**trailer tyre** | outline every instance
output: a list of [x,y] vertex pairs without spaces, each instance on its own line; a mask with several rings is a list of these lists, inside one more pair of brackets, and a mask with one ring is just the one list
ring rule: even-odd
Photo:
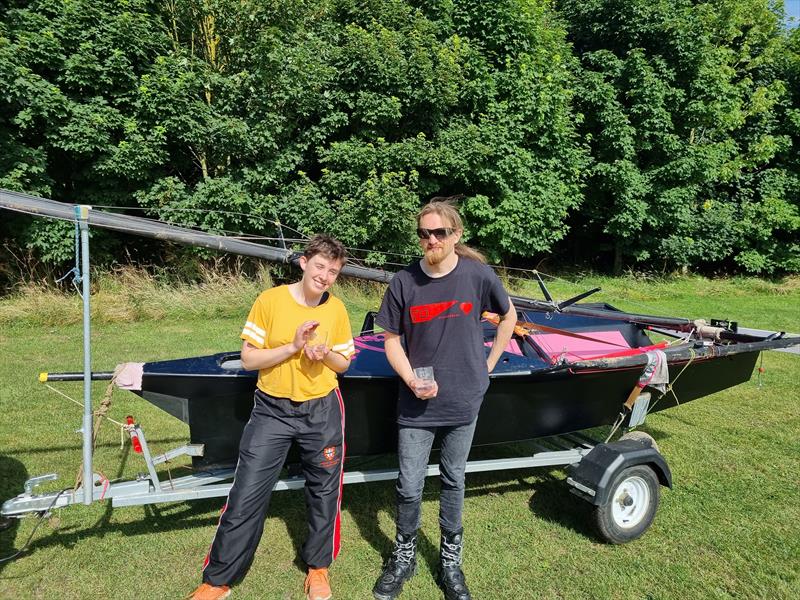
[[643,431],[638,430],[634,430],[626,433],[620,437],[620,440],[633,440],[642,441],[649,444],[652,448],[659,452],[659,448],[657,442],[652,436],[647,433]]
[[634,540],[643,535],[653,522],[659,501],[660,484],[656,473],[648,465],[636,465],[622,470],[616,476],[611,486],[611,493],[604,504],[595,507],[593,517],[600,536],[609,543],[620,544]]

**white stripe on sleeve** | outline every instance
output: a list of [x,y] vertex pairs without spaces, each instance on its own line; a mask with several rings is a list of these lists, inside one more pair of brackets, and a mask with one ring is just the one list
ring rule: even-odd
[[353,340],[352,339],[347,342],[343,344],[336,345],[331,348],[332,351],[342,354],[346,358],[348,358],[354,353],[355,349]]
[[258,335],[263,337],[266,333],[266,331],[253,323],[249,321],[247,321],[245,327],[246,328],[250,327],[249,328]]
[[254,341],[260,345],[263,346],[265,342],[265,338],[263,336],[259,335],[254,331],[250,329],[246,326],[242,331],[242,335],[247,337]]

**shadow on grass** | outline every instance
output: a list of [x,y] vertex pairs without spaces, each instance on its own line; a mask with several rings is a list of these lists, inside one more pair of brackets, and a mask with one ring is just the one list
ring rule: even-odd
[[[145,517],[134,522],[116,523],[112,521],[114,510],[111,501],[106,501],[102,515],[94,524],[86,528],[71,526],[61,527],[50,533],[42,535],[42,529],[31,543],[25,555],[35,554],[36,550],[59,546],[66,549],[76,546],[78,542],[91,538],[102,538],[109,534],[119,533],[125,536],[147,535],[155,532],[178,531],[216,524],[221,506],[224,502],[223,498],[186,503],[155,505],[143,505]],[[20,462],[14,461],[18,467],[7,465],[8,457],[0,456],[0,473],[2,480],[0,487],[5,496],[6,489],[13,486],[9,482],[12,478],[13,468],[22,469],[17,486],[20,491],[27,476]],[[13,546],[6,546],[6,540],[13,541],[14,534],[7,535],[9,531],[2,531],[1,536],[0,551],[3,556],[13,553]],[[126,445],[120,460],[114,479],[122,476],[130,453],[130,446]],[[203,561],[200,556],[198,562]]]
[[[550,473],[543,469],[525,469],[468,474],[466,484],[465,499],[516,492],[530,493],[529,508],[535,517],[570,529],[590,539],[599,540],[590,521],[591,507],[583,500],[571,494],[562,476]],[[358,494],[345,492],[345,501],[348,513],[357,526],[361,536],[385,559],[390,555],[394,539],[383,533],[379,526],[379,516],[382,510],[394,516],[395,510],[394,480],[349,486],[358,489]],[[418,551],[420,560],[427,564],[431,572],[437,571],[439,560],[439,530],[429,531],[423,529],[418,532]],[[423,503],[434,502],[438,508],[440,486],[438,476],[426,480],[423,496]],[[469,531],[469,522],[465,522],[465,530]]]
[[641,430],[642,431],[652,436],[655,440],[658,443],[669,439],[672,435],[661,429],[654,427],[650,424],[648,424],[647,427]]
[[[25,482],[28,478],[28,472],[22,463],[14,458],[0,454],[0,503],[21,493]],[[0,559],[13,555],[17,550],[14,545],[19,525],[19,520],[14,518],[6,519],[0,517]],[[6,562],[0,562],[0,573],[10,562]]]
[[598,539],[592,527],[590,519],[591,508],[587,502],[570,493],[564,477],[541,468],[476,474],[469,477],[466,498],[489,494],[500,495],[510,492],[530,492],[529,508],[536,518],[568,528],[588,538]]
[[[663,412],[656,413],[662,418],[677,422],[694,429],[710,430],[713,427],[707,427],[700,421],[696,419],[692,420],[687,419],[672,412],[667,413],[668,412]],[[648,427],[647,431],[651,431],[652,427]]]
[[[382,512],[388,513],[394,522],[395,512],[395,480],[369,483],[350,486],[351,490],[345,489],[344,502],[351,518],[356,525],[361,536],[384,560],[388,557],[393,547],[394,536],[388,536],[379,528],[380,516]],[[375,573],[377,578],[380,565],[376,565]]]
[[529,501],[529,507],[533,514],[544,521],[562,526],[595,541],[601,541],[591,522],[591,507],[589,503],[577,497],[569,491],[569,487],[563,479],[550,474],[544,474],[533,487],[534,492]]
[[[37,550],[58,546],[69,549],[75,546],[78,542],[96,538],[102,538],[109,534],[116,533],[131,537],[159,532],[181,531],[198,527],[206,527],[217,523],[220,509],[225,499],[220,499],[196,501],[191,504],[147,505],[142,506],[145,514],[143,518],[133,522],[117,523],[111,521],[114,509],[109,501],[106,506],[103,514],[91,527],[81,528],[75,526],[63,527],[33,542],[28,550],[30,555]],[[202,563],[202,556],[197,560]]]

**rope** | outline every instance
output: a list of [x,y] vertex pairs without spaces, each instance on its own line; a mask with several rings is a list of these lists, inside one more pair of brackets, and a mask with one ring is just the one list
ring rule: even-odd
[[613,425],[611,430],[607,437],[604,441],[604,443],[608,443],[609,441],[620,427],[626,416],[624,412],[620,412],[618,417],[616,421]]
[[696,331],[696,328],[693,327],[684,337],[676,338],[668,342],[668,346],[679,345],[688,342],[692,337]]
[[[98,409],[94,413],[95,418],[92,435],[92,450],[94,452],[101,425],[104,419],[108,419],[107,415],[111,407],[113,391],[115,386],[116,379],[123,366],[118,365],[107,387]],[[79,468],[74,489],[76,492],[83,482],[83,461]]]
[[170,460],[167,458],[164,462],[165,467],[166,467],[171,489],[175,489],[170,467],[169,462],[170,464]]
[[75,257],[75,266],[61,277],[54,283],[59,283],[65,279],[71,274],[73,275],[73,283],[76,287],[82,280],[82,275],[80,269],[80,229],[78,221],[75,220],[74,225],[75,231],[74,235],[75,245],[75,249],[74,253]]
[[[56,393],[66,399],[72,402],[81,407],[83,407],[83,403],[73,398],[54,387],[49,384],[45,383],[45,387]],[[126,426],[122,423],[111,418],[104,414],[104,418],[118,426],[122,429]],[[98,414],[95,411],[94,415]]]
[[[697,356],[695,350],[690,348],[690,359],[673,380],[668,384],[664,393],[663,393],[649,406],[647,414],[650,414],[653,410],[658,402],[668,393],[672,393],[677,405],[681,404],[677,396],[674,391],[673,386],[692,363]],[[619,414],[610,432],[605,440],[605,444],[610,440],[622,424],[626,416],[624,409]]]
[[[129,426],[120,422],[108,416],[108,413],[111,407],[111,400],[115,381],[118,374],[116,370],[105,392],[99,408],[93,412],[95,419],[93,431],[93,451],[96,446],[96,442],[102,420],[106,420],[111,422],[119,427],[120,435],[120,451],[124,448],[125,433]],[[45,387],[66,399],[72,402],[78,406],[83,407],[83,403],[73,398],[54,387],[49,384],[45,383]],[[168,458],[164,463],[167,470],[168,478],[172,489],[174,489],[174,483]],[[100,499],[103,499],[110,483],[109,479],[100,473],[104,486]],[[82,481],[83,465],[81,464],[73,492],[79,488]],[[186,465],[178,465],[179,467],[193,470],[192,466]]]

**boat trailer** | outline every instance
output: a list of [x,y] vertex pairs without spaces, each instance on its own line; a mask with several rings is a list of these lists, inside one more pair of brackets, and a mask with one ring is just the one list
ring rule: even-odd
[[[601,442],[579,432],[538,439],[531,442],[534,452],[527,456],[467,461],[466,472],[472,473],[544,467],[569,467],[571,475],[566,480],[571,492],[593,505],[595,522],[600,536],[610,543],[623,543],[640,537],[654,520],[661,485],[672,487],[671,472],[652,438],[634,429],[615,442]],[[38,486],[59,479],[55,472],[26,480],[23,493],[3,503],[1,514],[7,518],[20,518],[30,514],[48,515],[53,510],[82,503],[89,494],[92,502],[109,501],[115,507],[227,497],[231,487],[235,469],[231,467],[203,470],[187,476],[160,480],[156,470],[157,466],[182,456],[203,456],[203,444],[187,444],[156,456],[150,452],[144,432],[139,424],[131,423],[126,427],[135,448],[140,450],[146,469],[133,480],[112,482],[93,472],[91,485],[42,494],[35,493]],[[344,471],[343,483],[348,484],[395,480],[399,474],[396,468]],[[276,482],[275,491],[301,489],[306,482],[297,468],[289,463],[287,476]],[[439,475],[439,464],[433,463],[427,466],[426,477]],[[648,401],[648,394],[642,394],[642,404]]]

